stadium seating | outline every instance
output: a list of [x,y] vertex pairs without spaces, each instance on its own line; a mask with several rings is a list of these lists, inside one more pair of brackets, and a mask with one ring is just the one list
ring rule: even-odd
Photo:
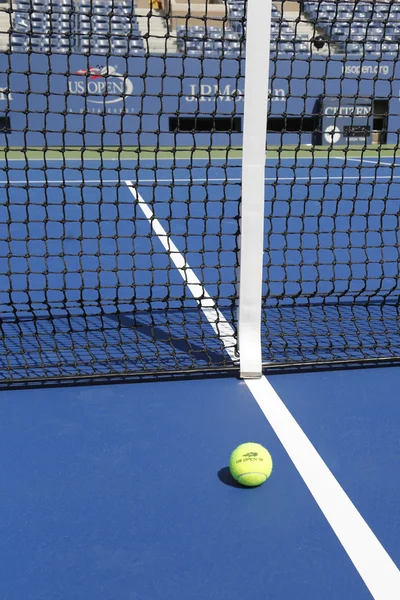
[[[228,0],[229,16],[229,21],[224,28],[218,27],[192,27],[188,28],[184,26],[178,27],[177,32],[178,44],[177,42],[178,51],[183,52],[190,50],[191,55],[206,55],[232,57],[238,56],[242,49],[243,43],[243,34],[242,23],[244,12],[244,0]],[[300,54],[308,54],[310,50],[309,45],[296,32],[286,19],[282,19],[281,14],[276,6],[272,4],[272,15],[270,51],[272,55],[293,54],[293,52]]]
[[238,55],[240,51],[242,35],[238,32],[227,26],[223,31],[221,28],[212,26],[207,28],[198,26],[186,29],[184,26],[177,29],[177,35],[178,41],[177,45],[180,52],[186,52],[190,50],[192,55],[197,55],[205,53],[205,55],[212,56],[218,55],[231,56]]
[[[133,0],[120,0],[116,3],[105,0],[14,0],[13,5],[13,33],[11,37],[11,49],[15,52],[35,51],[40,52],[139,55],[144,53],[144,44],[134,11]],[[331,45],[331,51],[374,58],[383,57],[392,58],[398,55],[400,38],[400,0],[357,1],[353,0],[304,0],[303,5],[304,19],[309,21],[314,27]],[[176,31],[178,52],[185,52],[192,56],[204,55],[211,56],[237,57],[243,53],[244,38],[243,23],[245,0],[227,0],[228,18],[223,27],[192,27],[178,26]],[[282,15],[277,6],[273,4],[270,51],[272,56],[297,55],[309,55],[311,49],[308,35],[305,40]]]
[[330,0],[321,0],[320,2],[310,1],[305,1],[303,6],[305,15],[314,23],[317,28],[324,32],[326,39],[333,43],[338,51],[342,51],[348,54],[361,54],[367,57],[375,58],[381,55],[391,57],[398,53],[400,34],[400,1],[394,0],[387,2],[380,0],[376,2],[356,2],[349,0],[334,1]]
[[121,0],[117,3],[109,3],[105,0],[17,0],[13,5],[13,33],[11,37],[11,49],[15,52],[25,52],[29,51],[40,52],[107,54],[142,54],[145,50],[133,9],[132,0]]

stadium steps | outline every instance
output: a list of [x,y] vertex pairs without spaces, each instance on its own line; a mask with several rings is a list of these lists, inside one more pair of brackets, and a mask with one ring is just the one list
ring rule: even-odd
[[[314,25],[308,21],[307,17],[302,13],[300,17],[299,11],[284,10],[283,17],[286,19],[296,32],[297,36],[307,41],[310,40],[319,35],[323,35],[323,32],[318,30],[318,28],[314,28]],[[325,55],[329,55],[329,50],[326,44],[325,47],[321,49],[317,49],[313,46],[311,46],[311,49],[314,54]]]
[[0,5],[0,52],[8,50],[9,46],[9,39],[10,21],[10,14],[6,11],[10,11],[10,4],[2,2]]
[[[176,37],[168,23],[163,12],[152,9],[151,13],[148,8],[135,8],[135,13],[139,28],[143,38],[145,49],[152,53],[177,53]],[[173,35],[175,37],[168,37]]]

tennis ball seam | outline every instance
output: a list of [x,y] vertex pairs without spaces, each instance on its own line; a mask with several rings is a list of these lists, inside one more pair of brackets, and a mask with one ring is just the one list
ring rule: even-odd
[[252,471],[254,472],[247,472],[239,475],[237,479],[238,480],[239,480],[243,477],[245,477],[251,475],[256,475],[264,477],[266,481],[267,478],[266,474],[261,472],[257,472]]

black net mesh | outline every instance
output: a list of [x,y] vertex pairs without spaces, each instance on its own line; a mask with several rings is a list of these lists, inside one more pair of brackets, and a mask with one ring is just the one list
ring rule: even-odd
[[235,368],[231,358],[237,344],[232,332],[236,299],[237,242],[240,189],[240,125],[237,121],[236,103],[244,104],[241,89],[244,7],[236,18],[230,16],[228,5],[221,5],[208,17],[197,8],[165,7],[156,3],[134,6],[131,1],[19,0],[3,7],[2,16],[9,18],[10,27],[3,27],[4,52],[0,56],[3,130],[0,216],[0,374],[1,380],[41,379]]
[[275,132],[276,146],[268,164],[265,234],[263,315],[263,360],[273,365],[390,360],[400,357],[399,316],[399,184],[398,180],[399,76],[400,3],[396,1],[342,1],[299,2],[282,4],[285,18],[272,23],[279,38],[291,28],[299,35],[313,40],[310,60],[300,62],[278,56],[271,62],[271,89],[282,88],[283,109],[275,118],[272,104],[269,130]]
[[[0,133],[2,168],[0,199],[0,381],[8,381],[236,369],[238,365],[236,326],[238,279],[246,8],[244,0],[194,2],[107,0],[15,0],[0,3]],[[398,331],[399,197],[397,153],[400,125],[398,56],[400,1],[383,1],[272,2],[270,84],[265,214],[265,239],[262,335],[264,364],[281,365],[399,357]]]

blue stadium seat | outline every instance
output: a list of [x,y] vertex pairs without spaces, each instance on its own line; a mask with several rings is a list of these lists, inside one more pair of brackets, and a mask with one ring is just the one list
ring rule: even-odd
[[43,53],[50,52],[51,48],[50,44],[50,40],[48,36],[39,36],[35,37],[31,37],[31,46],[33,51]]
[[307,54],[310,52],[310,48],[308,44],[303,42],[296,42],[295,45],[295,52],[298,53],[303,54]]
[[126,40],[116,39],[114,39],[112,43],[113,54],[122,55],[128,54],[129,52],[129,48],[128,44]]
[[16,34],[12,34],[11,37],[11,46],[13,51],[16,52],[24,52],[28,51],[29,47],[29,37],[22,35]]
[[210,50],[204,50],[204,56],[208,58],[215,58],[219,57],[220,53],[212,49],[208,49]]
[[382,46],[382,52],[388,53],[392,53],[396,54],[396,52],[398,52],[399,47],[397,43],[383,43]]
[[229,50],[225,51],[223,54],[224,59],[225,58],[233,58],[237,59],[239,55],[238,52],[233,51]]
[[51,50],[52,52],[61,53],[65,53],[69,51],[69,50],[73,50],[73,47],[71,43],[73,41],[69,38],[63,37],[64,36],[60,36],[56,35],[58,36],[51,36],[50,41],[51,46]]
[[233,43],[225,44],[225,48],[229,50],[238,54],[240,52],[241,48],[241,44],[238,42],[231,42]]
[[222,40],[224,37],[224,33],[222,29],[221,29],[217,31],[212,31],[210,32],[208,37],[211,39],[216,40]]
[[293,43],[287,42],[279,42],[278,45],[278,53],[290,53],[292,54],[294,50],[294,46]]
[[365,40],[365,36],[363,35],[357,35],[351,34],[350,38],[352,42],[357,43],[364,42]]
[[[210,52],[210,51],[214,52],[215,50],[215,46],[213,42],[211,41],[205,41],[203,45],[205,52]],[[222,43],[221,46],[222,48]]]
[[187,56],[191,56],[195,57],[203,55],[200,49],[191,49],[187,51]]
[[187,36],[187,39],[191,39],[199,41],[202,41],[208,39],[209,35],[206,31],[198,30],[190,32],[190,35]]
[[382,39],[385,33],[385,29],[381,27],[375,27],[373,28],[369,28],[368,33],[372,33],[377,36],[381,36]]
[[353,14],[344,10],[338,10],[337,15],[337,17],[336,17],[338,21],[351,22],[352,18],[353,18]]
[[378,15],[387,14],[389,11],[389,5],[387,4],[379,3],[377,2],[373,4],[373,12]]
[[199,41],[193,40],[189,40],[185,42],[184,46],[184,50],[187,52],[188,52],[192,50],[200,51],[201,49],[201,43],[200,45]]
[[382,43],[382,39],[381,36],[373,35],[368,35],[367,37],[367,41],[379,43]]
[[294,39],[294,32],[292,31],[288,31],[290,32],[284,31],[286,32],[281,32],[280,36],[279,36],[282,41],[290,41]]
[[226,40],[239,41],[241,37],[237,32],[228,31],[224,36]]
[[360,54],[362,51],[362,47],[360,44],[351,42],[347,44],[346,51],[349,54]]
[[244,15],[244,10],[240,9],[233,9],[233,7],[230,11],[230,20],[231,22],[236,19],[238,21],[242,20]]

